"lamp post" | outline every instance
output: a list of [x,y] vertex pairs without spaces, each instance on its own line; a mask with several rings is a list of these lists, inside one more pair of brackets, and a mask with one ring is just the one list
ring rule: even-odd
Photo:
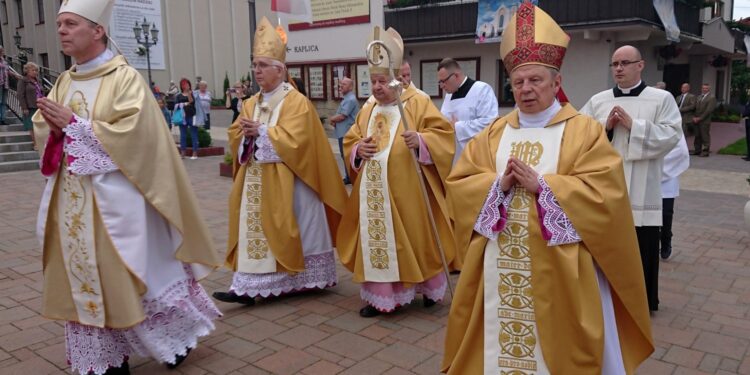
[[[133,30],[137,43],[144,48],[147,61],[148,79],[149,87],[153,90],[153,84],[151,72],[150,53],[150,48],[157,44],[159,30],[157,30],[154,23],[149,23],[145,17],[140,25],[137,20],[133,29]],[[144,54],[139,51],[139,55],[141,56]]]
[[28,61],[28,55],[33,55],[33,48],[27,47],[21,47],[21,41],[22,37],[16,29],[16,33],[13,36],[14,42],[16,47],[18,51],[18,58],[22,65],[25,65]]

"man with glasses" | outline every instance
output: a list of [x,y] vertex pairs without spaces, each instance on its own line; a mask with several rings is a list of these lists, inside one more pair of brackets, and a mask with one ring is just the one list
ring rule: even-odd
[[592,116],[605,126],[613,146],[623,158],[624,169],[640,250],[646,283],[649,307],[652,312],[658,309],[658,279],[660,228],[662,224],[662,199],[660,186],[664,156],[673,149],[682,136],[682,118],[675,100],[668,92],[647,86],[641,79],[641,74],[645,64],[638,49],[627,45],[616,50],[612,57],[610,66],[617,87],[603,91],[593,96],[579,112]]
[[453,124],[455,130],[456,150],[453,162],[455,164],[467,142],[498,117],[498,103],[494,91],[491,86],[483,82],[473,80],[465,75],[457,61],[451,58],[446,58],[439,62],[437,74],[439,87],[446,92],[440,112]]
[[335,285],[337,280],[333,238],[346,202],[346,192],[334,157],[316,110],[312,103],[289,83],[283,81],[287,77],[286,60],[286,35],[281,27],[275,29],[264,16],[255,32],[252,63],[254,77],[260,88],[260,92],[242,102],[241,114],[228,130],[228,141],[234,162],[234,180],[229,199],[229,230],[226,266],[235,272],[228,292],[214,292],[213,297],[222,302],[254,305],[256,296],[266,298],[315,289],[321,289]]

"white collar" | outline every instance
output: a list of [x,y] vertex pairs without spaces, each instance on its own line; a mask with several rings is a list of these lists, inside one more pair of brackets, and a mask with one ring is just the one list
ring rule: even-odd
[[272,90],[268,92],[266,92],[262,91],[262,93],[263,101],[266,102],[277,92],[281,89],[284,83],[285,82],[281,82],[277,87]]
[[76,65],[76,72],[80,73],[84,73],[93,70],[103,64],[109,61],[114,57],[114,53],[110,49],[105,49],[105,51],[95,58],[85,63],[79,64]]
[[636,88],[641,85],[642,81],[643,80],[639,80],[637,84],[631,87],[627,88],[623,88],[618,85],[618,88],[625,94],[629,94],[631,90],[635,89]]
[[519,122],[521,128],[540,128],[545,127],[554,116],[559,112],[562,107],[558,100],[555,100],[548,108],[538,113],[530,114],[525,113],[519,110]]

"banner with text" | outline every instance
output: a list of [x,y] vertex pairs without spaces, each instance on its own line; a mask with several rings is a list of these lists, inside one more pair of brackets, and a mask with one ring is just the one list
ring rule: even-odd
[[[162,12],[160,0],[116,0],[110,22],[110,37],[115,41],[130,64],[139,69],[147,69],[147,58],[144,51],[136,41],[133,29],[137,23],[141,25],[144,19],[159,31],[156,45],[151,46],[149,53],[152,70],[166,70],[164,47],[162,31]],[[144,38],[143,32],[140,39]],[[151,41],[151,34],[148,39]]]
[[365,23],[370,23],[370,0],[311,0],[311,4],[313,16],[313,23],[289,23],[289,30],[294,31],[319,28],[323,28]]
[[[475,35],[475,43],[485,43],[500,42],[502,33],[522,1],[516,0],[478,0],[478,10],[477,25]],[[532,3],[538,4],[538,0],[533,0]]]

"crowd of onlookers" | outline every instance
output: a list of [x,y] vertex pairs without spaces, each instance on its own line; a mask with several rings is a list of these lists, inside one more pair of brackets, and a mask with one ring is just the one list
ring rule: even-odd
[[[190,136],[192,152],[191,159],[197,159],[198,141],[198,127],[210,130],[211,122],[210,112],[214,96],[208,89],[208,83],[198,76],[193,84],[186,78],[182,78],[177,86],[172,80],[166,92],[162,92],[159,87],[152,83],[152,90],[162,110],[166,122],[171,130],[175,126],[179,129],[180,137],[180,149],[183,158],[187,156],[188,133]],[[251,82],[247,81],[237,81],[225,94],[225,107],[233,111],[233,122],[239,115],[242,101],[254,93]]]

